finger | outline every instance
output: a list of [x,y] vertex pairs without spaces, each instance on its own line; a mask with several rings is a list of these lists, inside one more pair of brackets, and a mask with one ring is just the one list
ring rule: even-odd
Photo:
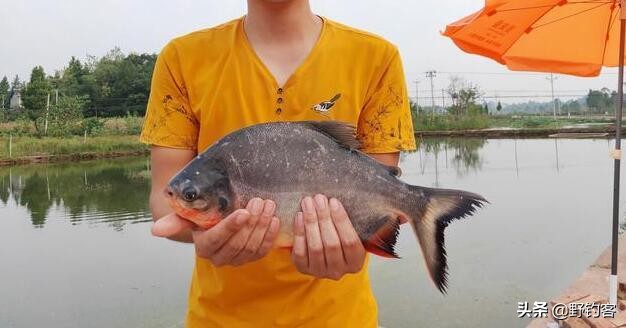
[[365,252],[362,243],[349,218],[342,204],[336,198],[331,198],[329,202],[331,212],[331,216],[340,240],[342,246],[345,262],[352,272],[360,270],[363,264],[365,257]]
[[296,267],[300,271],[304,273],[308,270],[308,252],[307,248],[303,214],[302,212],[298,212],[295,217],[293,225],[294,231],[294,237],[292,253],[292,259]]
[[278,235],[280,228],[280,221],[277,217],[273,217],[263,241],[257,252],[257,257],[259,258],[265,256],[269,251],[272,247]]
[[154,236],[168,238],[166,237],[171,237],[181,233],[185,231],[191,230],[194,225],[191,221],[184,219],[173,213],[172,213],[157,220],[153,225],[151,229],[151,232]]
[[331,218],[331,214],[327,198],[323,195],[316,195],[314,199],[315,203],[316,212],[318,219],[318,223],[326,261],[326,266],[327,272],[331,278],[338,279],[338,272],[343,272],[345,267],[344,255],[338,234]]
[[308,267],[313,274],[319,274],[325,271],[325,266],[326,266],[323,248],[315,206],[311,197],[305,197],[302,201],[303,217],[309,264]]
[[255,228],[263,209],[263,201],[259,198],[254,198],[247,204],[247,209],[250,214],[249,218],[246,224],[243,225],[240,230],[233,234],[215,253],[213,260],[215,264],[222,264],[239,265],[247,261],[235,261],[236,257],[244,250],[252,232]]
[[271,222],[275,209],[275,204],[272,200],[261,201],[260,214],[256,214],[258,210],[257,208],[251,208],[251,213],[253,217],[258,217],[257,223],[249,233],[249,237],[244,247],[236,256],[232,261],[239,263],[239,262],[244,263],[249,261],[257,257],[257,253],[263,241]]
[[247,223],[250,218],[250,213],[244,209],[240,209],[235,211],[219,222],[212,228],[206,231],[193,231],[194,243],[196,243],[196,248],[200,247],[203,254],[213,254],[229,241],[231,237],[243,228]]

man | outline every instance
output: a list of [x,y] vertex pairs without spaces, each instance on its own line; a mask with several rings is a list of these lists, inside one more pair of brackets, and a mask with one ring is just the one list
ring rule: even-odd
[[271,249],[280,224],[274,216],[275,204],[270,200],[252,199],[246,209],[235,211],[210,230],[200,231],[172,213],[163,196],[163,189],[170,178],[200,152],[225,135],[246,126],[269,121],[336,120],[356,124],[363,151],[386,165],[397,165],[399,151],[414,149],[415,145],[401,61],[397,49],[380,37],[345,26],[313,14],[307,0],[248,0],[248,12],[245,17],[175,39],[162,50],[155,67],[150,98],[141,140],[152,145],[152,190],[150,200],[153,217],[162,220],[152,231],[156,235],[195,244],[196,262],[192,279],[186,323],[188,327],[377,327],[377,311],[367,273],[367,256],[344,210],[339,201],[319,195],[302,199],[302,213],[295,218],[293,249]]

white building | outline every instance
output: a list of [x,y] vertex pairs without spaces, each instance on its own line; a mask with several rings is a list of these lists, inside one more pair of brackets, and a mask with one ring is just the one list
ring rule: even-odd
[[21,91],[20,89],[15,89],[12,96],[11,95],[10,101],[9,108],[15,110],[20,109],[22,108]]

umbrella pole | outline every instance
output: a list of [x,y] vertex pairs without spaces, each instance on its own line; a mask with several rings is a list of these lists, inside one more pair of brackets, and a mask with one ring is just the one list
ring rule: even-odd
[[609,304],[617,304],[617,296],[618,282],[617,278],[618,254],[618,240],[619,218],[619,203],[620,181],[621,145],[621,135],[622,115],[624,94],[623,93],[624,71],[624,56],[626,24],[626,10],[625,8],[626,0],[621,0],[620,27],[619,69],[618,86],[618,98],[616,106],[616,119],[615,126],[616,130],[614,160],[614,179],[613,202],[612,243],[611,270],[611,274],[609,278]]

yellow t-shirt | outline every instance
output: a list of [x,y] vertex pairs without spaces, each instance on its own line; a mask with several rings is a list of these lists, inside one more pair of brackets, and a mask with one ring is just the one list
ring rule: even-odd
[[[241,18],[224,24],[192,33],[173,40],[162,51],[157,61],[141,141],[154,145],[203,151],[218,139],[235,130],[259,123],[275,121],[334,120],[355,124],[364,152],[383,153],[416,149],[402,64],[396,47],[377,36],[345,26],[324,18],[321,34],[310,54],[283,86],[279,86],[247,41]],[[264,259],[238,267],[215,267],[208,261],[197,257],[191,284],[186,327],[377,327],[377,307],[371,290],[366,264],[361,272],[345,276],[339,281],[319,279],[298,273],[291,261],[289,249],[273,249]]]

